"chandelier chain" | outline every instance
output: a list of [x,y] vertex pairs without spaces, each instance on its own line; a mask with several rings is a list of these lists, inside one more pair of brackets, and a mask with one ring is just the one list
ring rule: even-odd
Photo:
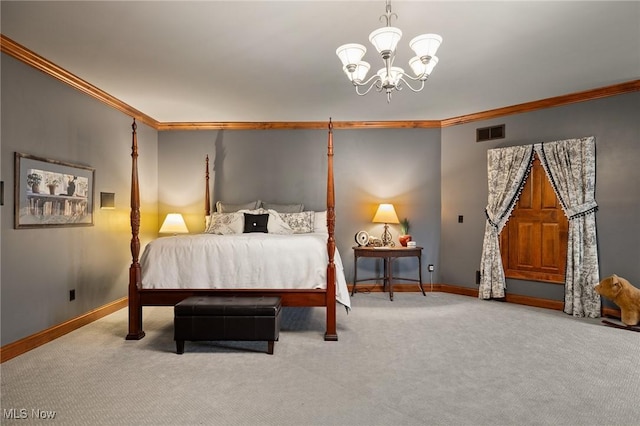
[[391,3],[390,5],[390,0],[387,0],[386,3],[385,14],[380,16],[379,20],[382,22],[383,18],[386,20],[386,26],[391,26],[390,24],[392,16],[393,18],[394,16],[396,20],[398,19],[398,15],[397,14],[392,12]]

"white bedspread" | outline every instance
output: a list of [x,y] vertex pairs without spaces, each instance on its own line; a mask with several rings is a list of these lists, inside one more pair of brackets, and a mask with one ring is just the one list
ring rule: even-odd
[[[326,288],[326,272],[328,260],[327,249],[327,234],[322,233],[279,235],[264,233],[250,233],[248,234],[224,235],[205,234],[165,237],[150,242],[145,248],[140,260],[142,271],[142,288],[155,289],[200,288],[243,288],[303,289]],[[336,300],[350,309],[350,300],[340,254],[336,248],[334,259],[336,267]]]

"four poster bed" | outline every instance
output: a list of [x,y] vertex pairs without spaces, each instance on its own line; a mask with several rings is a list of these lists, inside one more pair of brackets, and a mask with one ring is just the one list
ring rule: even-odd
[[[335,245],[335,199],[334,190],[332,121],[328,122],[327,159],[326,232],[321,234],[295,235],[275,235],[263,233],[241,233],[237,235],[217,235],[205,234],[160,238],[148,244],[141,259],[139,234],[140,226],[140,188],[138,178],[138,164],[137,126],[134,118],[132,126],[132,154],[131,207],[131,249],[132,261],[129,272],[129,328],[126,340],[137,340],[143,338],[142,306],[172,306],[188,297],[196,295],[235,296],[281,296],[283,306],[310,307],[323,307],[326,311],[326,327],[324,339],[328,341],[338,340],[336,326],[336,299],[349,308],[348,294],[340,257]],[[292,265],[307,264],[307,258],[293,258],[307,252],[301,246],[308,243],[315,246],[313,256],[318,257],[318,245],[319,241],[321,245],[322,267],[318,269],[317,264],[304,272],[285,277],[281,280],[263,271],[262,266],[255,263],[267,257],[268,251],[275,252],[280,259],[285,258],[287,250],[293,250],[288,266],[278,266],[280,270],[297,270]],[[240,282],[207,282],[214,279],[202,271],[222,268],[227,264],[241,266],[254,277],[262,275],[273,281],[263,285],[243,277]],[[241,258],[219,257],[232,250],[225,246],[212,249],[208,245],[225,240],[240,246]],[[152,245],[157,251],[171,251],[169,258],[175,258],[176,270],[166,270],[167,258],[157,260],[148,252]],[[205,174],[205,216],[210,217],[211,213],[209,183],[209,161],[207,156]],[[284,281],[299,280],[302,275],[314,275],[313,283],[299,283],[305,288],[299,288],[293,283]],[[144,281],[165,280],[171,284],[149,285]],[[261,247],[262,253],[248,246],[254,241]],[[160,270],[152,271],[153,264],[161,264]],[[177,242],[179,247],[162,247]],[[274,246],[279,238],[285,245]],[[219,253],[215,257],[208,257],[210,253]],[[222,280],[229,279],[230,274],[224,275]],[[318,284],[318,276],[323,282]]]

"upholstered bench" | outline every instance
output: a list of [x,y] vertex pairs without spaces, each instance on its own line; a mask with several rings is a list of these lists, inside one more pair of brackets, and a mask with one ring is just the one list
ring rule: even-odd
[[185,341],[216,341],[220,340],[247,341],[268,341],[268,354],[273,354],[274,342],[279,339],[281,302],[280,297],[250,297],[234,296],[226,297],[204,296],[192,296],[174,305],[174,337],[178,354],[183,354]]

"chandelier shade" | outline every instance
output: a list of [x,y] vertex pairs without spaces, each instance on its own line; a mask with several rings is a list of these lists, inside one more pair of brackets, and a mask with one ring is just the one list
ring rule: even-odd
[[402,36],[402,31],[398,28],[386,26],[375,30],[370,34],[369,39],[379,53],[383,55],[390,54],[396,50],[398,43]]
[[[417,55],[409,60],[409,64],[416,77],[406,74],[403,69],[394,65],[397,47],[402,35],[402,30],[390,25],[392,16],[397,19],[397,15],[391,11],[390,0],[387,0],[385,14],[380,17],[386,19],[386,26],[375,30],[369,34],[369,41],[375,47],[385,66],[367,80],[367,74],[370,68],[370,64],[362,60],[367,50],[363,45],[355,43],[344,44],[337,49],[336,53],[343,65],[343,70],[354,87],[357,95],[364,96],[375,87],[376,91],[380,92],[385,91],[387,96],[387,102],[390,102],[392,93],[406,87],[416,93],[424,89],[425,82],[439,61],[435,55],[443,40],[440,35],[431,33],[419,35],[410,40],[409,46]],[[410,81],[418,82],[415,87],[411,85]],[[364,88],[361,93],[360,88]]]
[[409,62],[410,65],[415,75],[424,80],[430,75],[432,71],[438,63],[438,57],[434,56],[425,63],[419,56],[414,56]]
[[352,43],[341,45],[336,51],[336,53],[342,62],[343,66],[346,67],[351,64],[356,64],[361,61],[367,50],[366,47],[360,44]]
[[442,42],[442,37],[436,34],[424,34],[413,38],[409,44],[410,48],[415,52],[418,57],[434,57],[436,53]]
[[345,66],[343,70],[350,80],[357,82],[361,82],[365,80],[367,74],[370,68],[370,64],[363,61],[359,61],[355,66],[355,70],[351,71]]

